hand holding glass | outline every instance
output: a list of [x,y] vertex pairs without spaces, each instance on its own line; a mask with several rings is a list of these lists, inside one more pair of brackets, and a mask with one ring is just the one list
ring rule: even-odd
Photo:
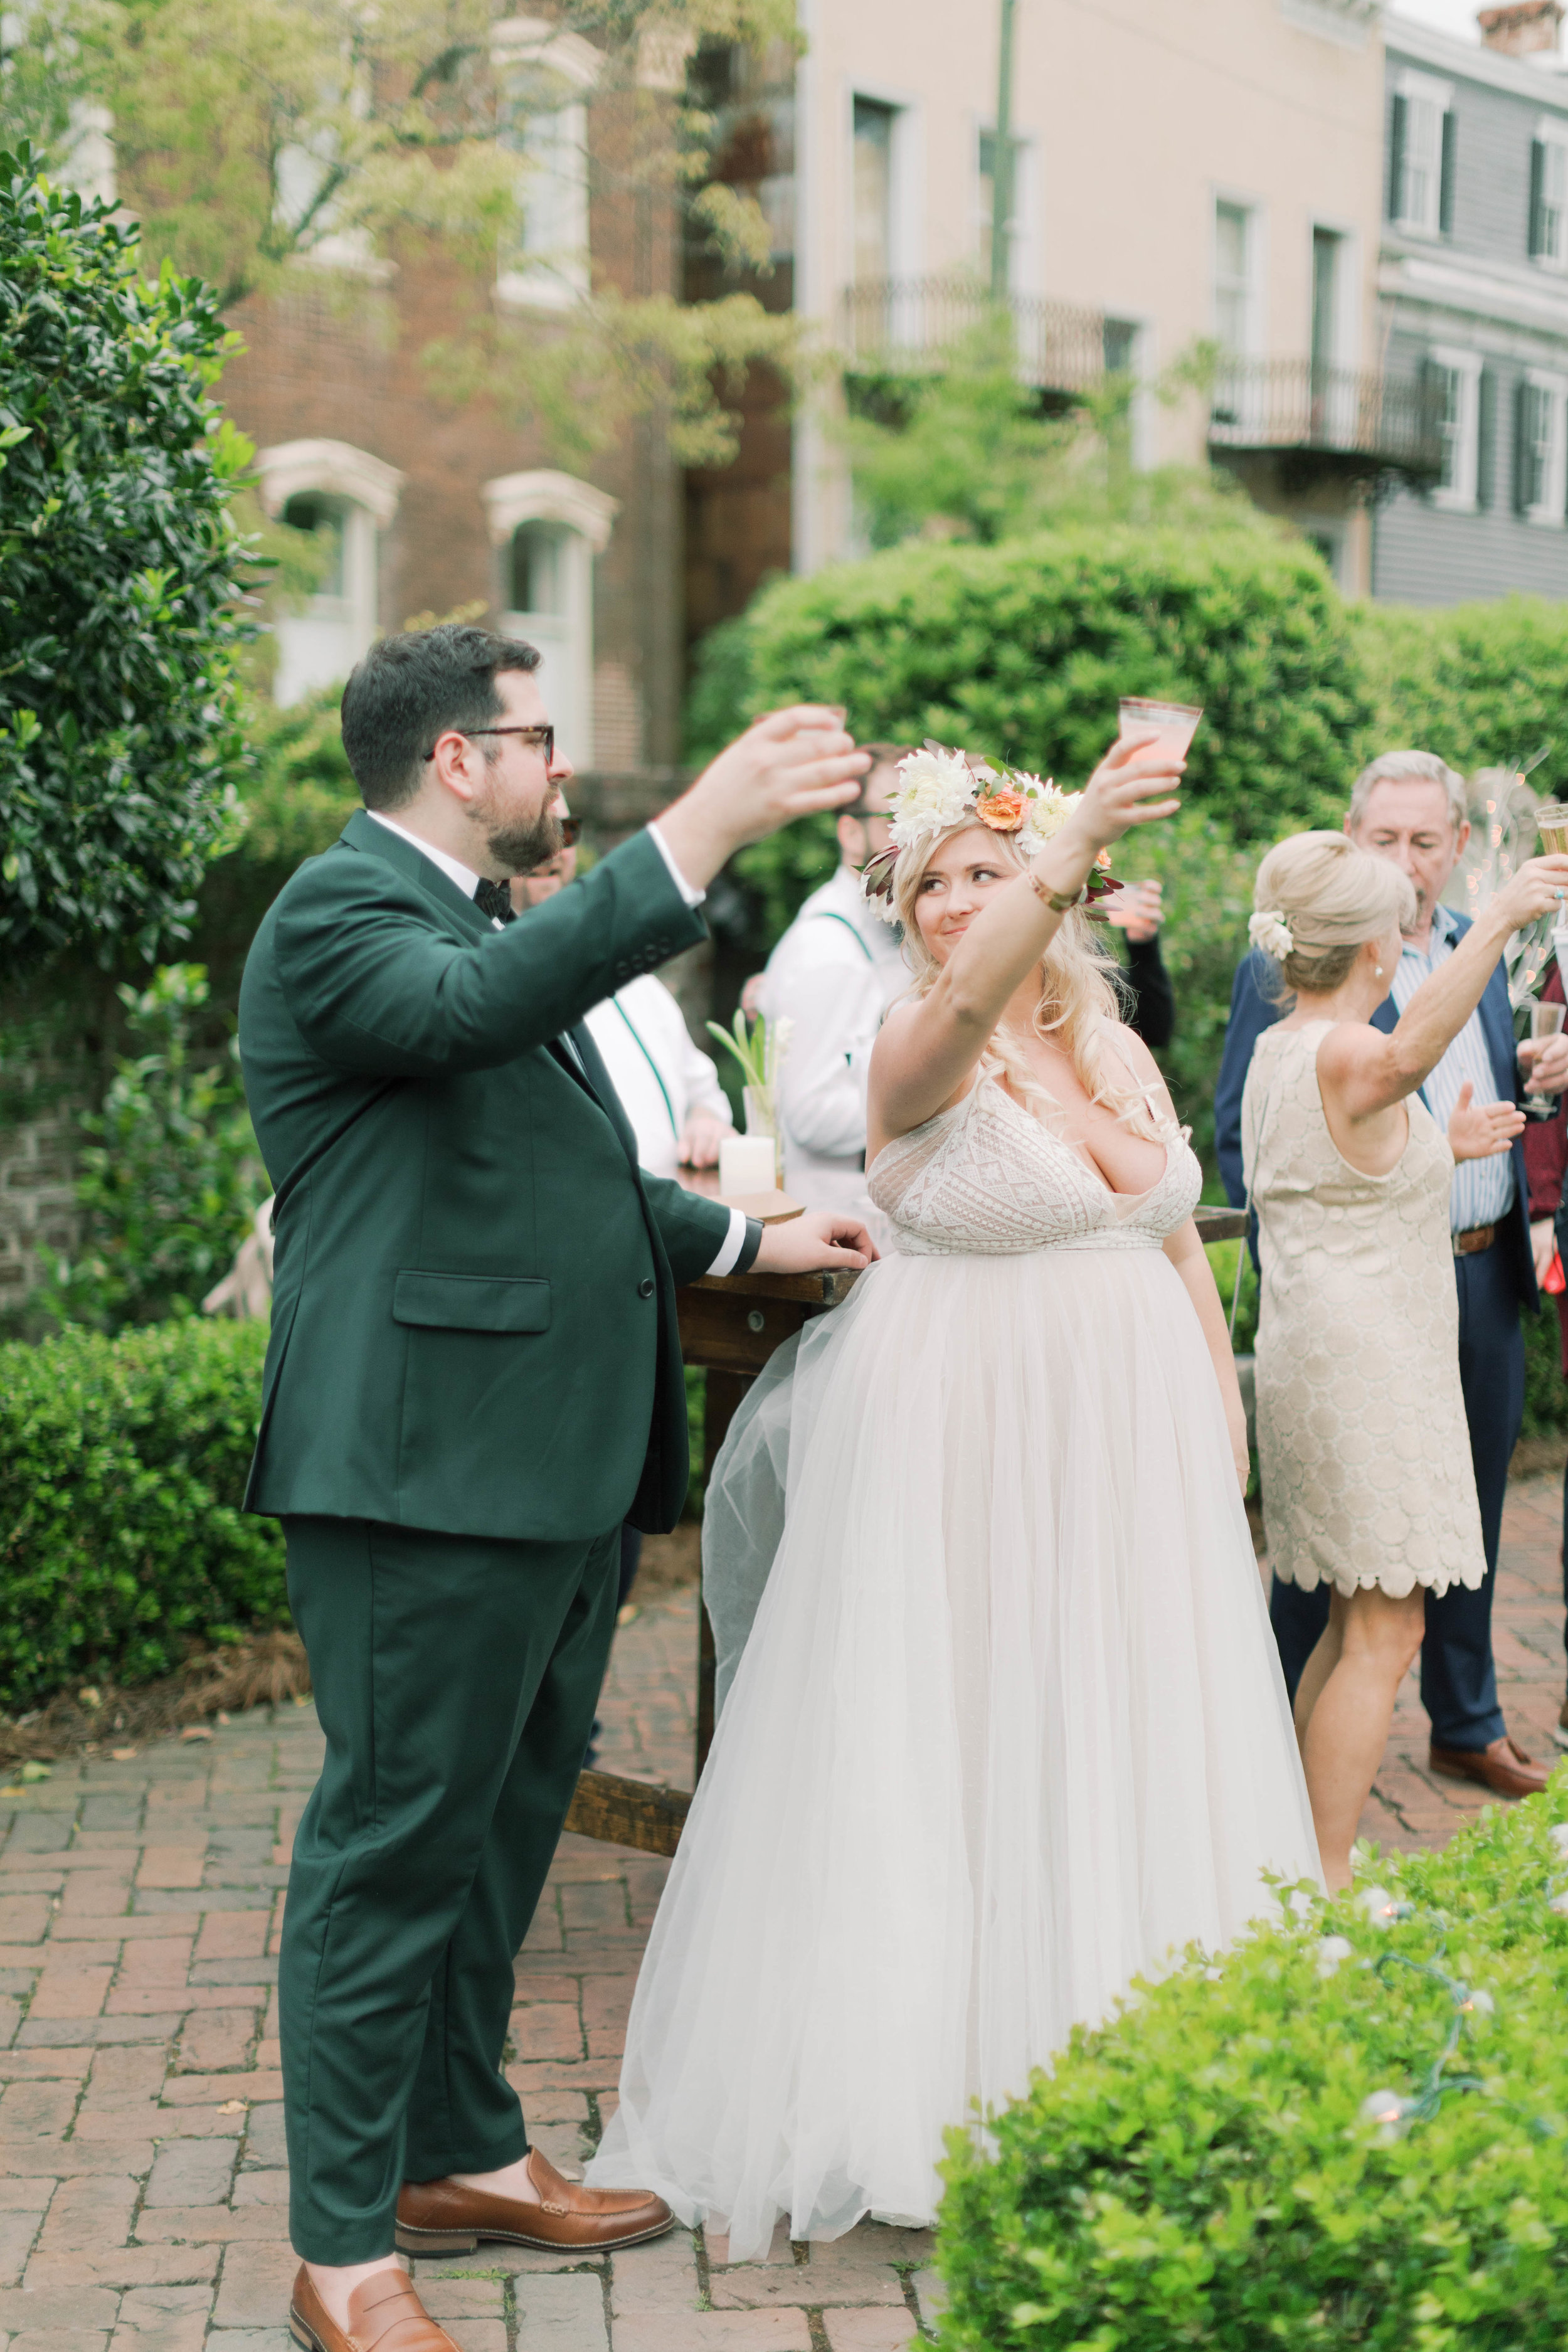
[[[1562,1003],[1546,1003],[1536,1001],[1531,1006],[1531,1034],[1532,1039],[1544,1041],[1562,1034],[1567,1007]],[[1529,1116],[1540,1119],[1554,1116],[1558,1107],[1558,1097],[1528,1092],[1523,1098],[1523,1108]]]
[[[1152,748],[1176,760],[1184,759],[1204,710],[1201,707],[1136,698],[1122,698],[1119,704],[1119,737],[1122,739],[1153,730],[1158,740]],[[1568,824],[1568,812],[1563,821]]]

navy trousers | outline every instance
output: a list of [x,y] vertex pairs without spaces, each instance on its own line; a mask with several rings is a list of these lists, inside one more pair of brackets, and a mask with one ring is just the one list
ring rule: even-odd
[[[1505,1250],[1496,1244],[1489,1251],[1454,1260],[1459,1307],[1459,1363],[1487,1565],[1484,1582],[1475,1591],[1454,1585],[1441,1597],[1427,1596],[1421,1662],[1421,1696],[1436,1745],[1458,1749],[1479,1749],[1503,1735],[1506,1727],[1498,1700],[1489,1625],[1507,1474],[1523,1416],[1524,1352],[1518,1295]],[[1274,1578],[1269,1612],[1289,1691],[1293,1697],[1309,1656],[1328,1621],[1329,1595],[1325,1586],[1308,1591]]]

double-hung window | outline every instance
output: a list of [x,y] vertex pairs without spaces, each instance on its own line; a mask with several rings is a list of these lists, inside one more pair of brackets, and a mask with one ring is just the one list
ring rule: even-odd
[[502,18],[492,29],[492,58],[500,100],[498,128],[500,143],[520,158],[516,217],[500,244],[497,290],[503,301],[541,308],[566,308],[588,290],[590,280],[590,204],[587,100],[603,60],[587,40],[532,17]]
[[1451,85],[1425,74],[1403,69],[1396,78],[1393,95],[1389,152],[1389,217],[1394,226],[1412,235],[1434,238],[1451,233],[1458,151]]
[[1568,489],[1568,378],[1531,369],[1520,382],[1517,393],[1515,432],[1515,504],[1528,521],[1544,526],[1563,527],[1565,494]]
[[1529,251],[1531,257],[1559,268],[1568,268],[1568,117],[1542,117],[1531,147]]
[[1433,505],[1452,511],[1473,511],[1478,504],[1481,356],[1478,352],[1438,348],[1429,354],[1427,369],[1442,443],[1442,469],[1431,494]]

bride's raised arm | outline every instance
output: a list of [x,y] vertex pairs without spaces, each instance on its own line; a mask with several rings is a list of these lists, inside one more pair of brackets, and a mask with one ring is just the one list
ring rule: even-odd
[[[953,899],[952,943],[928,991],[891,1012],[875,1045],[869,1073],[868,1166],[888,1141],[914,1129],[961,1097],[1012,995],[1038,963],[1068,909],[1082,898],[1100,851],[1134,826],[1174,814],[1184,762],[1155,748],[1157,737],[1120,740],[1101,761],[1064,824],[1021,873],[998,849],[995,835],[981,822],[944,844],[922,874],[911,916],[929,935],[942,928],[942,901]],[[964,908],[984,901],[967,919]]]

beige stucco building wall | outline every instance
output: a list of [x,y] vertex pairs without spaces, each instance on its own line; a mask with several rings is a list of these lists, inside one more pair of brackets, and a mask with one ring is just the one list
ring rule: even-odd
[[[1336,368],[1378,365],[1375,281],[1383,182],[1384,65],[1376,0],[1018,0],[1013,115],[1019,152],[1011,284],[1019,298],[1046,297],[1101,310],[1127,330],[1136,372],[1151,380],[1198,339],[1226,335],[1254,360],[1308,361],[1313,347],[1314,228],[1338,237],[1331,341]],[[858,193],[856,114],[885,141],[887,277],[905,281],[977,268],[989,202],[981,176],[981,138],[994,121],[1000,0],[800,0],[807,51],[799,71],[796,127],[796,305],[836,341],[845,333],[844,291],[873,258],[867,213],[878,170],[862,147]],[[853,526],[841,467],[818,418],[801,425],[795,466],[795,562],[805,571],[850,550]],[[1255,496],[1331,530],[1347,588],[1365,586],[1366,524],[1340,484],[1280,486],[1268,468],[1244,467]],[[1191,392],[1173,408],[1142,399],[1135,444],[1142,462],[1202,459],[1209,402]],[[1237,247],[1237,213],[1245,218],[1246,284],[1215,285]],[[1215,238],[1218,204],[1230,205],[1225,251]]]

